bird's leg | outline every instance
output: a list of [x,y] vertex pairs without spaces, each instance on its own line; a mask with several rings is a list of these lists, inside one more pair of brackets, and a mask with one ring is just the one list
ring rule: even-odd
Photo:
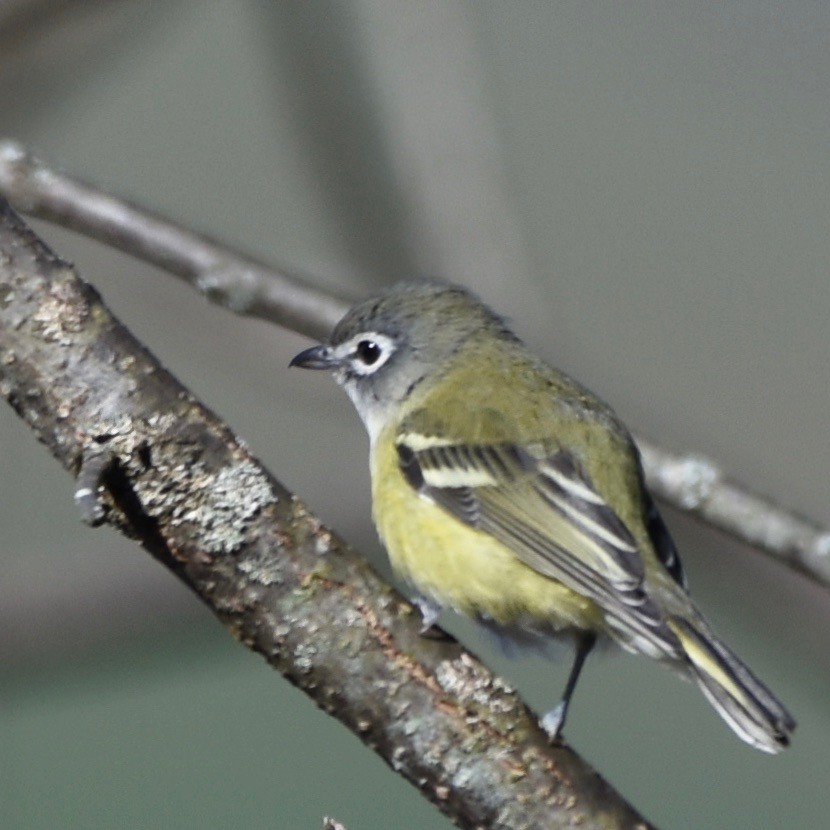
[[432,599],[424,596],[419,596],[412,600],[413,604],[417,607],[422,617],[422,625],[420,631],[421,635],[427,633],[437,622],[442,611],[442,607]]
[[570,701],[585,660],[595,644],[597,636],[592,632],[584,632],[577,639],[574,661],[560,702],[553,709],[543,716],[540,724],[552,741],[558,739],[565,722]]

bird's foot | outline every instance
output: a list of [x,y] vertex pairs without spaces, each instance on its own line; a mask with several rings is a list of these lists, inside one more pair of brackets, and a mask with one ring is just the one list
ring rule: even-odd
[[540,723],[541,728],[545,731],[551,741],[554,742],[559,740],[561,731],[564,724],[567,711],[566,701],[560,701],[560,703],[548,712],[541,718]]
[[434,601],[424,596],[419,596],[412,599],[413,604],[418,608],[422,618],[422,624],[419,632],[423,635],[430,631],[437,622],[442,611],[442,607]]

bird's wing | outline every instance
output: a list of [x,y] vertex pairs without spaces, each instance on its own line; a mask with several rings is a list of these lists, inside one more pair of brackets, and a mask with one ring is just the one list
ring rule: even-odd
[[533,442],[523,444],[506,442],[464,444],[430,429],[428,435],[417,430],[417,412],[403,423],[395,441],[401,470],[411,486],[464,523],[489,534],[510,548],[524,563],[542,575],[555,579],[594,602],[604,611],[607,622],[622,635],[622,639],[664,655],[676,653],[678,643],[655,603],[643,590],[644,568],[635,537],[597,491],[576,458],[564,448],[550,449]]
[[669,574],[684,591],[688,590],[688,584],[686,575],[680,558],[671,536],[652,498],[648,492],[644,490],[645,502],[645,521],[649,537],[659,560]]

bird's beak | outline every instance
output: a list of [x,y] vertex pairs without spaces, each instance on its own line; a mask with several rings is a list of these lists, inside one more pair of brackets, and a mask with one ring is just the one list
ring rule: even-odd
[[318,345],[307,349],[296,355],[289,363],[289,367],[293,367],[297,366],[303,368],[317,370],[333,369],[337,367],[339,361],[332,353],[330,348],[325,345]]

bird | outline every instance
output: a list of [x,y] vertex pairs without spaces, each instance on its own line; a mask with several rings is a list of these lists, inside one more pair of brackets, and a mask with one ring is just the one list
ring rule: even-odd
[[536,640],[573,643],[574,659],[561,699],[540,721],[551,740],[559,740],[583,664],[596,643],[611,641],[629,652],[651,657],[695,683],[736,735],[757,749],[773,754],[788,746],[796,722],[786,708],[716,635],[690,597],[682,564],[668,529],[646,487],[640,455],[630,433],[608,404],[533,353],[498,315],[469,290],[437,279],[401,281],[352,307],[336,325],[327,341],[300,352],[289,365],[331,372],[352,401],[369,435],[373,519],[395,573],[415,589],[426,631],[446,608],[470,617],[511,641]]

